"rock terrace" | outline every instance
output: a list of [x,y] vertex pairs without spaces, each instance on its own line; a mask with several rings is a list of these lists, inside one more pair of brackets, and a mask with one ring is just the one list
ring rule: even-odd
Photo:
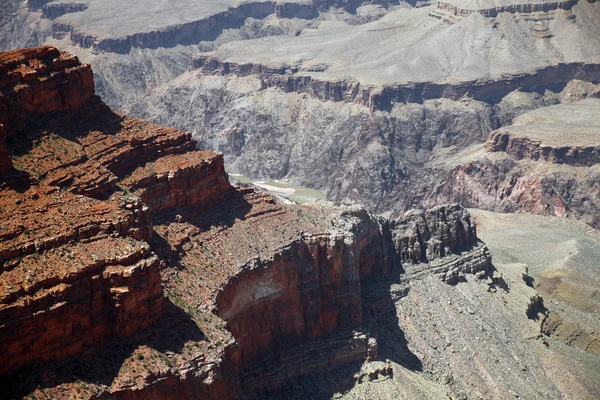
[[[12,396],[28,395],[64,398],[106,395],[130,398],[140,391],[149,396],[227,398],[277,385],[290,377],[331,366],[360,361],[377,355],[377,339],[361,332],[363,328],[362,282],[370,277],[385,276],[411,263],[421,264],[420,274],[434,274],[451,285],[465,280],[465,274],[487,273],[492,256],[478,239],[469,214],[458,205],[439,206],[426,212],[411,212],[397,221],[375,217],[360,209],[313,205],[304,207],[279,205],[270,195],[229,186],[222,155],[196,149],[188,133],[158,126],[113,112],[95,96],[90,68],[73,57],[48,46],[7,53],[0,53],[3,114],[2,137],[7,160],[0,187],[0,257],[0,324],[3,388]],[[323,356],[315,360],[310,354],[316,351]],[[49,97],[34,96],[39,89]]]

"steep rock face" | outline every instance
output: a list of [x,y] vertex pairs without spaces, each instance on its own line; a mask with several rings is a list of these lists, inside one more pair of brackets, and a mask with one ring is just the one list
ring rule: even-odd
[[414,210],[407,213],[395,223],[393,229],[395,245],[401,261],[407,263],[420,263],[444,257],[461,249],[472,247],[477,244],[476,228],[469,215],[463,208],[457,205],[438,206],[426,211]]
[[547,161],[555,163],[563,163],[578,166],[591,166],[600,163],[600,145],[590,146],[553,146],[543,145],[541,141],[531,139],[524,137],[513,137],[510,132],[500,130],[492,133],[489,138],[486,144],[486,150],[492,152],[502,151],[510,155],[513,159],[520,160],[526,158],[534,160]]
[[[160,260],[150,245],[153,236],[152,213],[176,205],[193,204],[204,209],[231,194],[221,158],[212,153],[195,151],[190,134],[115,114],[94,95],[93,77],[89,66],[51,46],[0,53],[1,148],[4,152],[0,199],[1,206],[0,249],[0,337],[1,376],[25,365],[73,358],[105,346],[112,340],[139,341],[157,321],[162,321],[163,330],[185,323],[164,297],[161,285]],[[213,370],[191,353],[182,357],[206,370],[202,378],[195,381],[197,392],[213,393],[215,398],[229,391],[216,366]],[[167,176],[167,188],[141,193],[150,207],[132,193],[144,185],[126,179],[144,167],[148,182],[159,182]],[[162,372],[145,378],[143,387],[162,382],[152,389],[158,391],[174,379],[164,380]],[[120,395],[131,391],[131,381],[117,377],[111,392]],[[235,371],[236,350],[223,347],[214,354],[228,354],[227,364]]]
[[361,247],[375,244],[369,242],[375,239],[378,245],[386,249],[383,254],[371,254],[373,265],[366,267],[382,271],[395,269],[394,256],[389,237],[371,237],[368,242],[357,242],[351,234],[324,234],[304,237],[279,250],[269,259],[250,260],[233,279],[228,280],[215,299],[217,314],[228,322],[229,329],[242,346],[244,362],[250,364],[266,353],[273,352],[315,339],[334,330],[358,328],[362,320],[360,279],[362,266],[359,262],[368,256]]
[[546,86],[565,84],[571,80],[583,78],[590,81],[600,81],[600,65],[591,63],[562,63],[537,69],[529,73],[508,74],[497,79],[485,79],[456,83],[419,82],[415,83],[388,85],[381,87],[363,84],[354,80],[338,80],[330,81],[303,74],[299,67],[290,65],[274,66],[249,63],[245,64],[221,60],[211,55],[202,55],[192,59],[190,68],[199,69],[203,74],[233,75],[242,77],[253,75],[260,79],[262,89],[275,87],[287,92],[306,93],[320,100],[354,102],[365,105],[372,110],[390,110],[393,103],[420,103],[425,100],[443,98],[458,100],[466,96],[483,101],[497,101],[509,93],[517,89],[530,90]]
[[547,13],[559,10],[570,10],[579,0],[565,0],[563,1],[541,1],[533,3],[523,3],[495,1],[483,2],[476,5],[472,3],[470,8],[461,7],[461,2],[451,2],[438,1],[436,10],[430,14],[435,17],[442,17],[444,13],[449,13],[457,17],[466,17],[476,12],[488,17],[495,17],[499,14],[505,12],[514,14],[515,13],[525,14],[538,13],[542,12]]
[[[58,39],[68,37],[73,44],[101,51],[126,54],[133,48],[147,48],[172,47],[182,44],[197,43],[204,40],[212,40],[216,32],[234,28],[248,18],[262,19],[271,14],[276,14],[284,18],[312,18],[316,13],[315,4],[299,3],[281,3],[270,1],[258,1],[241,4],[235,4],[225,1],[205,10],[201,7],[196,9],[194,4],[190,4],[189,15],[198,15],[197,18],[187,16],[184,8],[167,8],[162,11],[169,14],[171,10],[175,10],[170,20],[175,22],[158,23],[158,27],[149,29],[145,24],[137,25],[138,21],[131,21],[131,30],[112,26],[114,17],[114,9],[101,7],[87,11],[90,2],[83,1],[82,3],[56,2],[44,5],[43,10],[43,17],[53,19],[52,36]],[[87,13],[87,14],[100,13],[90,18],[104,20],[107,27],[123,32],[123,34],[100,30],[92,23],[88,26],[80,22],[90,17],[86,15],[80,19],[59,18],[68,13]]]
[[3,97],[2,102],[5,110],[18,113],[27,112],[40,114],[49,112],[74,110],[80,108],[94,93],[93,74],[88,64],[80,64],[77,57],[59,51],[55,48],[47,46],[32,49],[3,52],[0,61],[1,85],[3,89]]
[[[351,340],[352,335],[330,336],[335,332],[340,333],[359,328],[363,321],[363,281],[372,277],[380,277],[399,270],[403,264],[424,263],[422,273],[432,272],[448,283],[457,283],[461,275],[489,269],[491,257],[485,246],[478,244],[474,226],[465,210],[457,205],[437,207],[427,212],[412,211],[397,221],[376,218],[359,209],[346,210],[334,219],[335,232],[306,235],[277,250],[272,256],[253,259],[240,266],[237,273],[223,283],[216,294],[214,312],[227,322],[227,326],[242,349],[242,388],[247,391],[275,386],[287,378],[310,372],[321,364],[307,355],[313,354],[309,348],[303,350],[304,344],[314,343],[323,350],[328,349],[328,361],[330,365],[364,359],[370,355],[376,357],[376,346],[360,340]],[[335,350],[330,347],[332,342],[345,343]]]
[[[167,155],[154,162],[149,162],[136,169],[123,181],[152,211],[157,213],[175,207],[194,205],[198,212],[205,210],[227,198],[231,190],[226,174],[221,173],[224,169],[222,154],[214,157],[212,153],[196,151],[192,151],[182,154]],[[172,165],[179,165],[178,171],[172,172]],[[199,164],[198,160],[203,160]]]
[[[430,205],[449,202],[459,202],[465,206],[505,212],[520,210],[524,212],[541,215],[569,216],[584,220],[596,228],[600,222],[597,216],[600,209],[600,171],[597,164],[590,167],[562,164],[544,163],[525,159],[516,161],[505,153],[482,153],[483,146],[479,145],[466,150],[465,153],[473,151],[484,154],[463,164],[447,168],[442,168],[431,170],[443,177],[440,182],[432,186],[422,198],[424,203]],[[467,155],[467,159],[473,156]]]
[[[517,209],[534,214],[545,214],[581,218],[594,226],[598,226],[598,211],[600,207],[598,165],[600,161],[600,140],[597,115],[600,108],[600,101],[594,97],[578,101],[555,105],[528,112],[514,119],[512,124],[491,133],[485,146],[475,146],[457,154],[455,160],[466,159],[441,174],[445,177],[426,197],[442,202],[457,201],[474,206],[509,211]],[[577,98],[581,92],[594,93],[594,85],[578,90],[577,86],[573,85],[566,95]]]
[[[46,87],[47,76],[38,74],[26,84],[33,93],[38,85],[65,96],[64,109],[40,102],[17,109],[18,102],[11,97],[10,134],[2,136],[15,169],[4,174],[0,195],[2,222],[1,228],[0,319],[2,370],[15,393],[67,397],[82,390],[91,395],[129,399],[143,397],[229,398],[248,391],[274,386],[293,376],[378,356],[375,341],[361,332],[363,280],[387,274],[417,260],[425,273],[433,273],[452,284],[460,274],[489,268],[489,254],[476,240],[475,230],[466,212],[458,206],[439,207],[424,213],[412,212],[398,221],[375,217],[360,209],[339,209],[317,205],[303,208],[277,204],[272,197],[246,189],[234,189],[228,184],[222,156],[195,149],[189,133],[161,127],[114,113],[93,95],[93,89],[63,90],[69,83]],[[43,63],[47,49],[56,76],[62,74],[56,64],[69,57],[49,48],[14,53],[15,69]],[[84,377],[84,386],[71,377],[89,373],[81,367],[92,352],[97,368]],[[89,93],[74,110],[77,94]],[[78,66],[65,66],[66,70],[77,71]],[[25,365],[33,370],[18,370]]]
[[27,116],[33,114],[42,114],[62,110],[72,110],[78,108],[93,95],[94,91],[92,72],[88,65],[80,65],[76,57],[60,52],[56,49],[47,46],[33,49],[11,51],[2,53],[0,57],[0,86],[2,90],[0,97],[0,173],[5,173],[12,169],[12,165],[6,153],[5,138],[16,133],[21,129]]
[[357,261],[344,243],[343,238],[315,237],[296,242],[276,253],[271,260],[250,261],[234,279],[230,279],[216,299],[218,315],[228,322],[228,328],[242,347],[244,362],[251,363],[266,353],[316,339],[326,333],[342,328],[352,329],[358,327],[362,319],[360,301],[360,284]]

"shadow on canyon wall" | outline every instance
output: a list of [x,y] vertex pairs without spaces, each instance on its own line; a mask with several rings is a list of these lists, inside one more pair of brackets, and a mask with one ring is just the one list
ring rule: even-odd
[[0,378],[0,399],[20,399],[35,391],[36,388],[48,388],[67,383],[92,384],[101,384],[109,387],[118,375],[126,360],[131,357],[135,349],[141,346],[147,346],[157,350],[163,354],[168,351],[179,354],[187,341],[203,341],[205,336],[194,321],[182,310],[165,298],[164,309],[164,317],[149,327],[134,336],[124,339],[114,338],[106,342],[102,346],[87,350],[80,355],[60,361],[54,361],[49,369],[47,363],[32,364],[18,369]]
[[[398,284],[404,271],[400,268],[385,277],[370,277],[362,283],[363,313],[363,325],[360,330],[377,339],[378,347],[378,357],[374,360],[384,361],[389,360],[412,371],[422,371],[422,362],[409,348],[404,333],[399,326],[399,322],[396,312],[396,301],[408,293],[406,290],[399,293],[393,291],[392,285]],[[357,376],[361,369],[363,362],[356,362],[340,366],[335,366],[299,377],[290,379],[276,388],[249,393],[239,397],[244,400],[273,400],[277,399],[320,400],[331,399],[338,393],[345,393],[352,389],[357,381]]]

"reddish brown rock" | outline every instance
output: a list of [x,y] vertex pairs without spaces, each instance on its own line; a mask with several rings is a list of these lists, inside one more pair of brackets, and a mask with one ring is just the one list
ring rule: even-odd
[[[166,155],[154,161],[143,164],[124,179],[123,183],[156,213],[175,207],[194,205],[198,212],[208,209],[231,195],[232,190],[224,170],[223,156],[205,151],[191,151],[186,153]],[[177,165],[178,169],[173,171],[173,165]]]
[[[116,369],[111,388],[95,385],[93,390],[131,398],[133,390],[151,388],[148,393],[160,393],[185,378],[184,369],[190,370],[190,384],[178,390],[184,398],[186,393],[206,393],[215,399],[236,391],[235,378],[230,378],[221,369],[228,366],[236,372],[238,346],[228,344],[231,336],[216,329],[218,322],[211,316],[203,329],[165,298],[161,285],[160,259],[152,249],[152,214],[176,206],[192,205],[204,210],[233,194],[223,167],[222,157],[213,153],[197,151],[189,133],[162,127],[114,113],[95,96],[91,69],[74,58],[49,46],[0,54],[0,124],[0,168],[4,176],[0,186],[0,332],[0,376],[25,365],[68,359],[65,369],[76,368],[78,357],[104,348],[111,362],[101,362],[100,374]],[[183,351],[176,369],[158,360],[142,371],[142,354],[163,359],[165,350],[147,352],[142,344],[151,332],[154,341],[164,342],[185,324],[190,350]],[[113,363],[123,355],[107,350],[116,339],[126,340],[141,357],[119,367]],[[48,396],[72,398],[81,389],[57,377],[56,383],[48,388]],[[27,394],[26,378],[18,385],[16,393]],[[45,366],[38,371],[44,377],[53,376]]]
[[491,133],[486,144],[486,150],[490,152],[505,152],[516,160],[526,159],[578,166],[591,166],[600,163],[600,123],[597,117],[600,110],[600,99],[594,98],[589,98],[575,102],[560,104],[531,111],[516,118],[512,124]]
[[[93,95],[93,83],[86,78],[89,68],[50,47],[1,54],[4,69],[0,76],[9,98],[0,98],[0,106],[10,107],[10,129],[2,130],[6,153],[16,170],[8,172],[0,185],[0,338],[0,375],[7,374],[2,383],[14,397],[30,394],[51,398],[98,397],[127,399],[146,398],[232,398],[244,392],[277,385],[292,376],[377,356],[376,342],[355,331],[363,322],[362,281],[387,274],[406,262],[418,262],[451,284],[462,273],[484,268],[490,260],[485,248],[477,244],[475,229],[466,212],[458,206],[439,207],[428,212],[411,213],[397,222],[375,217],[360,209],[339,209],[321,206],[298,207],[278,204],[270,195],[230,187],[221,155],[197,150],[190,134],[114,113]],[[48,89],[51,93],[40,100],[16,93],[18,84],[26,85],[27,93]],[[71,80],[82,87],[69,88]]]

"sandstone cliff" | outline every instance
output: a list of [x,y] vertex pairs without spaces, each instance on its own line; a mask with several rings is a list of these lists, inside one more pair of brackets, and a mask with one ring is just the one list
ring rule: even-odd
[[[79,63],[77,58],[48,46],[0,54],[2,122],[0,126],[3,154],[2,185],[1,298],[1,342],[2,375],[23,365],[76,358],[92,349],[105,348],[115,338],[144,338],[157,322],[167,327],[173,309],[161,289],[160,258],[152,248],[152,213],[175,205],[194,204],[201,208],[231,195],[233,189],[228,185],[221,158],[216,154],[196,151],[188,133],[160,127],[113,113],[94,94],[93,76],[89,65]],[[23,381],[13,394],[27,389],[27,383]],[[133,192],[140,190],[146,206]],[[144,175],[147,180],[126,179]],[[161,170],[167,162],[170,166],[165,174]],[[149,380],[161,380],[160,374]],[[173,323],[182,322],[179,316]]]
[[95,95],[90,67],[50,46],[0,54],[3,114],[2,139],[5,151],[0,196],[2,206],[0,296],[1,375],[10,396],[33,394],[60,398],[101,396],[123,398],[151,397],[224,398],[276,386],[293,376],[378,356],[376,336],[365,331],[363,317],[364,281],[398,272],[411,263],[420,263],[422,273],[432,273],[449,283],[456,283],[462,275],[490,268],[490,255],[478,239],[468,213],[459,206],[442,206],[426,212],[412,212],[395,221],[374,216],[361,209],[340,209],[327,206],[282,206],[268,195],[229,186],[221,155],[195,149],[189,133],[157,126],[112,112]]

